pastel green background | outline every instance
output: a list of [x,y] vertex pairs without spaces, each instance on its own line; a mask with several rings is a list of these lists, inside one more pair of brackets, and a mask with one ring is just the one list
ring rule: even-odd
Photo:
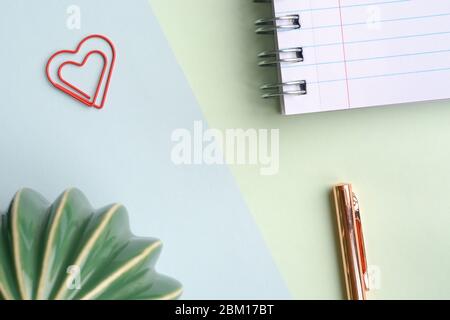
[[204,113],[210,127],[221,128],[280,128],[280,173],[274,176],[260,176],[257,167],[233,166],[232,171],[244,198],[294,298],[343,298],[339,256],[336,245],[334,217],[330,203],[330,188],[333,184],[344,181],[352,182],[360,199],[369,264],[378,266],[381,270],[381,289],[371,292],[370,298],[450,298],[450,203],[449,199],[450,181],[450,102],[436,102],[286,117],[279,115],[276,101],[264,101],[259,98],[258,85],[273,78],[273,71],[258,69],[256,55],[259,51],[273,47],[270,39],[254,35],[253,20],[270,13],[265,6],[242,0],[149,0],[152,7]]

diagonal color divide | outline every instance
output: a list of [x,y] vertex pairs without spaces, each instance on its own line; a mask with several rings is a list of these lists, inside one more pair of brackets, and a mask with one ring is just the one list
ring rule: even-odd
[[365,225],[365,239],[369,265],[374,265],[381,275],[380,289],[370,293],[369,298],[403,299],[414,298],[447,298],[450,281],[445,272],[450,268],[450,255],[442,256],[450,239],[447,227],[450,223],[447,201],[450,177],[450,134],[446,120],[450,115],[449,102],[422,103],[412,106],[326,113],[317,115],[283,117],[278,114],[276,102],[260,101],[257,88],[261,83],[273,81],[270,71],[257,69],[256,53],[273,48],[273,40],[255,36],[253,21],[270,13],[263,4],[255,4],[251,1],[233,0],[214,1],[206,0],[148,0],[151,5],[211,127],[222,128],[280,128],[280,172],[277,176],[263,177],[249,167],[231,167],[242,196],[250,209],[281,272],[295,298],[344,298],[343,288],[330,193],[331,186],[340,182],[352,182],[360,194]]

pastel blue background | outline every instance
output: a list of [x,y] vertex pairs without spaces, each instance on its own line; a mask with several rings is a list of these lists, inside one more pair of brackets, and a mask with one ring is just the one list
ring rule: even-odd
[[[15,191],[22,187],[34,188],[52,201],[67,187],[74,186],[84,191],[96,207],[113,202],[120,202],[126,205],[130,213],[132,229],[138,235],[160,237],[166,245],[158,265],[159,270],[177,278],[183,283],[185,291],[183,298],[290,298],[289,294],[227,168],[223,166],[176,166],[171,162],[170,153],[173,144],[169,138],[175,128],[192,128],[194,121],[203,119],[196,101],[156,21],[146,0],[122,1],[101,0],[49,1],[2,0],[0,4],[0,118],[1,122],[0,147],[0,209],[5,210]],[[44,67],[50,54],[59,49],[72,49],[85,36],[92,33],[105,34],[113,40],[117,48],[117,61],[105,110],[100,111],[87,108],[50,86],[44,74]],[[73,31],[66,28],[66,8],[73,3],[82,8],[82,29]]]

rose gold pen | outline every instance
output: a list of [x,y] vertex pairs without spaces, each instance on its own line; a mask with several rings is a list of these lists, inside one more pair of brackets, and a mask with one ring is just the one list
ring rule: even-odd
[[340,184],[333,187],[333,191],[338,227],[338,233],[342,256],[343,268],[346,286],[347,298],[350,300],[365,300],[368,289],[368,281],[367,266],[359,207],[358,201],[352,190],[352,184]]

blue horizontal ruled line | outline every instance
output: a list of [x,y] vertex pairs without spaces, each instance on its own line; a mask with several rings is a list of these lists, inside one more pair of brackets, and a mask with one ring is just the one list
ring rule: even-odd
[[[379,20],[375,22],[377,23],[386,23],[395,22],[406,21],[424,19],[434,18],[441,17],[450,16],[450,13],[439,13],[441,14],[426,15],[422,16],[406,17],[391,19]],[[298,32],[323,29],[334,28],[349,27],[361,25],[367,25],[367,21],[362,21],[364,22],[359,22],[343,24],[339,24],[327,25],[319,26],[304,28],[296,29],[299,31]]]
[[293,13],[302,12],[307,12],[322,11],[329,10],[346,9],[369,6],[378,5],[394,4],[407,2],[411,2],[413,0],[396,0],[394,1],[374,2],[370,2],[362,4],[356,4],[352,5],[342,6],[341,7],[337,6],[318,8],[313,8],[301,10],[293,10],[283,11],[277,12],[277,15],[289,14]]
[[[418,74],[435,72],[450,71],[450,67],[446,68],[442,68],[423,70],[414,71],[406,72],[393,73],[389,74],[371,75],[365,76],[348,78],[349,81],[358,80],[362,80],[378,78],[383,78],[399,76],[410,75]],[[311,84],[318,84],[329,83],[345,81],[348,79],[343,78],[342,79],[338,79],[326,80],[314,82],[308,82]]]
[[345,62],[348,63],[359,62],[379,60],[388,59],[417,56],[432,54],[449,53],[450,49],[446,49],[444,50],[428,51],[405,54],[391,55],[373,57],[361,58],[357,59],[341,60],[333,61],[321,62],[313,64],[308,64],[298,63],[290,65],[286,65],[282,66],[282,69],[308,67],[321,65],[340,64]]
[[[389,37],[372,39],[368,39],[351,41],[345,41],[344,44],[347,45],[365,43],[383,41],[395,40],[413,38],[420,37],[424,37],[440,35],[449,35],[450,31],[442,31],[444,32],[440,32],[421,34],[405,35],[401,36]],[[322,47],[335,46],[337,45],[342,46],[342,42],[337,42],[333,43],[327,43],[323,44],[311,45],[302,46],[302,48],[317,48]]]

